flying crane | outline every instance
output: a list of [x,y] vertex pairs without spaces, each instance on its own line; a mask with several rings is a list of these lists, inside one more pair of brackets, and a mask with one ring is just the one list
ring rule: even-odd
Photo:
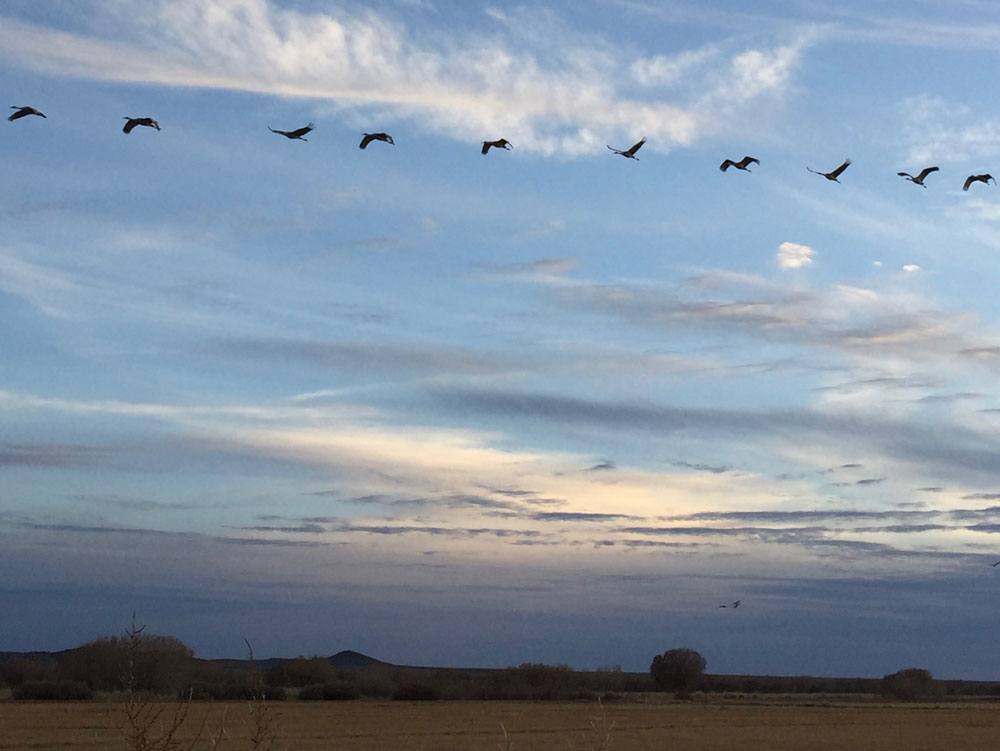
[[513,147],[511,143],[504,138],[493,141],[484,141],[482,147],[481,154],[487,154],[491,147],[502,148],[506,150],[511,150]]
[[10,108],[18,111],[11,114],[8,118],[9,121],[13,121],[29,115],[35,115],[47,119],[45,115],[40,111],[30,106],[13,106]]
[[745,156],[738,162],[727,158],[722,163],[719,169],[724,172],[730,167],[749,172],[748,166],[752,163],[755,164],[760,164],[758,159],[749,156]]
[[313,121],[306,126],[292,131],[277,130],[268,126],[268,128],[271,132],[283,135],[290,139],[294,139],[308,141],[303,136],[315,128]]
[[927,188],[923,181],[930,174],[940,169],[936,166],[935,166],[925,168],[915,177],[905,172],[899,172],[896,174],[922,187]]
[[831,181],[840,183],[838,178],[851,163],[851,159],[845,159],[845,161],[838,167],[832,171],[827,173],[819,172],[808,167],[807,168],[808,171],[822,176]]
[[990,180],[993,180],[994,184],[996,184],[996,180],[989,174],[982,174],[980,175],[971,175],[966,178],[963,187],[963,191],[968,191],[973,182],[982,182],[988,185]]
[[161,130],[160,126],[156,120],[150,117],[142,117],[138,118],[126,117],[122,117],[127,121],[123,129],[124,134],[129,134],[135,127],[140,126],[151,127],[159,131]]
[[624,157],[639,160],[635,155],[647,140],[644,136],[640,141],[636,143],[626,150],[619,150],[614,148],[609,145],[607,147],[613,152]]
[[394,141],[391,135],[384,133],[364,133],[363,138],[359,146],[360,149],[364,149],[374,140],[376,140],[389,143],[394,145]]

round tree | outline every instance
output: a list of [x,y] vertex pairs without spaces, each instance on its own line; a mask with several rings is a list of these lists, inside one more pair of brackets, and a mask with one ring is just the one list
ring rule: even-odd
[[927,669],[917,668],[908,668],[883,677],[882,688],[884,694],[902,701],[914,701],[930,697],[935,693],[935,683],[931,673]]
[[666,652],[653,658],[650,669],[654,681],[659,689],[676,691],[679,697],[683,697],[689,689],[696,685],[703,674],[707,664],[705,658],[697,651],[685,648],[676,648]]

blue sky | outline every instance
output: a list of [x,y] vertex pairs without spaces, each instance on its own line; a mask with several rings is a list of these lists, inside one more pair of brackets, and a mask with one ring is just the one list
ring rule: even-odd
[[[0,650],[58,649],[122,629],[133,611],[154,630],[179,636],[203,656],[238,656],[244,635],[265,655],[329,654],[349,647],[392,662],[489,666],[538,661],[644,670],[654,654],[679,645],[701,650],[711,672],[878,675],[916,664],[942,677],[1000,678],[993,638],[1000,592],[1000,436],[998,267],[1000,200],[993,183],[961,190],[965,176],[1000,170],[1000,106],[994,102],[1000,11],[987,2],[843,2],[697,3],[620,0],[550,3],[164,1],[92,0],[70,4],[11,0],[0,14],[0,69],[8,105],[32,105],[47,114],[3,124],[0,217]],[[123,116],[157,118],[162,128],[122,133]],[[722,159],[759,158],[751,172],[718,171]],[[389,131],[396,141],[356,148],[364,131]],[[923,189],[896,176],[936,164]],[[304,143],[267,132],[316,124]],[[852,158],[838,185],[805,170],[829,170]],[[481,141],[503,137],[515,148],[480,155]],[[646,137],[637,162],[611,154]]]

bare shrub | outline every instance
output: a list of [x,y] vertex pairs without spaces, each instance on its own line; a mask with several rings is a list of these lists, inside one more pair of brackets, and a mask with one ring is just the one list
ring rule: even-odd
[[616,727],[616,721],[609,721],[603,703],[598,700],[599,716],[590,718],[589,729],[581,733],[579,748],[583,751],[607,751],[611,748],[613,741],[613,734]]
[[497,747],[498,751],[513,751],[514,747],[513,741],[509,736],[504,724],[501,721],[500,725],[502,733],[502,740],[497,743]]
[[[171,713],[166,711],[168,704],[154,702],[149,691],[140,688],[137,672],[137,663],[143,649],[143,633],[145,626],[137,627],[134,613],[131,624],[122,637],[125,650],[125,665],[122,681],[124,685],[125,697],[121,707],[126,721],[115,724],[130,751],[190,751],[198,745],[203,737],[208,714],[204,714],[193,738],[186,742],[178,738],[178,734],[187,721],[191,703],[191,696],[176,702]],[[204,739],[211,749],[218,749],[226,739],[224,716],[217,731]]]
[[267,695],[262,676],[256,664],[252,647],[248,639],[244,639],[248,650],[249,660],[252,675],[249,701],[250,731],[250,748],[254,751],[273,751],[275,740],[274,717],[267,702]]

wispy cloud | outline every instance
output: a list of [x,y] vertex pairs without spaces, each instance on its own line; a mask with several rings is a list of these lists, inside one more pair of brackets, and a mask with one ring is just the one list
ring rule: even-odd
[[657,329],[707,329],[767,340],[801,344],[816,350],[837,351],[859,356],[869,352],[881,358],[889,351],[911,359],[952,359],[956,352],[987,346],[983,339],[993,337],[989,331],[976,332],[976,318],[963,312],[948,310],[910,290],[890,287],[873,288],[838,283],[822,289],[801,284],[791,286],[759,276],[712,271],[674,284],[617,282],[605,283],[576,280],[571,284],[551,284],[551,297],[565,305],[602,313],[630,323]]
[[[480,414],[500,414],[550,420],[557,424],[590,424],[617,431],[644,431],[661,436],[682,433],[694,436],[752,434],[758,439],[783,442],[794,435],[792,442],[804,442],[832,453],[847,444],[905,464],[909,471],[960,478],[975,475],[983,482],[996,477],[995,440],[991,427],[975,429],[955,424],[940,424],[933,435],[921,436],[908,421],[890,416],[868,417],[852,412],[840,414],[820,409],[760,409],[695,407],[620,401],[614,402],[584,399],[550,394],[494,390],[448,389],[440,392],[442,406],[455,411],[470,410]],[[861,478],[865,485],[877,484],[878,478]]]
[[64,443],[44,443],[16,444],[0,444],[0,466],[61,467],[94,466],[108,463],[108,459],[121,451],[116,448]]
[[[939,162],[967,162],[974,159],[988,159],[1000,155],[1000,119],[984,117],[966,105],[951,102],[930,95],[920,95],[906,99],[899,105],[904,117],[903,138],[906,145],[906,158],[913,163],[930,165]],[[998,27],[997,39],[1000,39],[1000,27]]]
[[366,373],[391,372],[395,374],[406,373],[490,373],[530,369],[536,366],[529,359],[499,353],[398,342],[322,341],[273,337],[269,338],[252,338],[215,340],[205,345],[204,352],[250,359],[264,358],[280,362],[307,363],[328,368],[361,370]]
[[[104,21],[90,26],[115,30],[119,38],[57,30],[7,17],[0,28],[0,54],[18,64],[48,73],[108,80],[236,90],[317,99],[339,110],[377,106],[391,110],[397,118],[417,120],[424,128],[464,140],[480,141],[485,133],[503,133],[525,150],[550,154],[577,155],[595,151],[609,134],[647,135],[651,148],[668,151],[735,124],[748,104],[761,97],[781,96],[811,39],[806,35],[782,44],[709,53],[692,51],[687,61],[672,64],[698,73],[699,82],[687,82],[685,90],[637,99],[624,83],[638,77],[661,88],[673,84],[666,59],[634,57],[600,39],[573,32],[556,16],[524,8],[508,11],[490,10],[495,30],[444,37],[408,30],[398,18],[373,11],[324,13],[284,9],[265,0],[161,0],[137,13],[127,4],[94,6],[94,13]],[[539,24],[562,30],[559,34],[544,33]]]
[[495,266],[488,268],[488,273],[499,277],[508,276],[520,279],[546,281],[552,283],[558,278],[575,269],[578,265],[578,260],[574,258],[547,258],[532,262]]
[[646,0],[614,0],[614,4],[637,14],[671,23],[714,27],[741,31],[808,26],[823,40],[966,51],[973,49],[995,50],[1000,38],[1000,23],[994,17],[995,7],[985,3],[972,2],[954,3],[946,7],[930,3],[899,3],[897,12],[890,4],[872,6],[827,2],[803,2],[785,3],[786,8],[795,8],[795,13],[726,7],[707,8],[700,4],[673,0],[669,2],[650,2]]
[[17,257],[12,251],[0,252],[0,289],[24,299],[45,314],[57,318],[71,318],[74,310],[65,303],[68,294],[80,291],[79,282],[71,275],[39,264],[31,260]]

